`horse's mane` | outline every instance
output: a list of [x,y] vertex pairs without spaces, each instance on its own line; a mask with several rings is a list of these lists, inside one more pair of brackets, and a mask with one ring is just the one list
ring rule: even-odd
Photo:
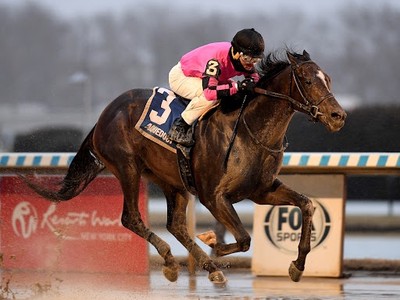
[[296,56],[300,55],[289,49],[284,50],[278,50],[271,52],[264,57],[261,61],[257,67],[257,70],[260,75],[259,85],[263,85],[271,79],[273,78],[290,65],[289,61],[288,61],[286,53],[289,52]]
[[[271,52],[264,56],[264,57],[256,67],[256,69],[260,76],[260,79],[256,86],[265,86],[267,82],[273,78],[290,65],[290,63],[287,58],[287,52],[294,56],[306,60],[310,59],[309,56],[305,56],[301,54],[299,54],[288,48],[285,48],[281,50],[276,50]],[[225,113],[238,109],[243,101],[244,94],[238,93],[237,94],[221,99],[221,110]],[[251,95],[248,100],[254,99],[255,95]]]
[[304,51],[303,54],[297,53],[287,47],[281,50],[276,50],[270,53],[264,57],[257,67],[257,71],[260,75],[259,85],[263,85],[271,79],[273,78],[290,65],[290,62],[288,61],[287,54],[288,53],[297,58],[301,59],[305,61],[310,60],[309,54]]

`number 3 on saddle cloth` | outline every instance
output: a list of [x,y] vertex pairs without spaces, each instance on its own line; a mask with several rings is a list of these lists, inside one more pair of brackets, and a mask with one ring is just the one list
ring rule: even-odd
[[175,153],[177,152],[177,144],[168,138],[168,133],[173,123],[181,114],[186,107],[189,101],[178,96],[168,89],[160,87],[155,87],[151,96],[147,101],[141,116],[135,127],[142,135],[158,144]]
[[181,114],[190,101],[179,96],[178,96],[168,89],[160,87],[155,87],[150,98],[148,99],[142,114],[135,127],[142,135],[167,149],[177,154],[178,162],[180,170],[181,178],[188,191],[195,195],[197,193],[195,187],[194,178],[192,175],[189,159],[190,159],[190,152],[191,148],[184,147],[174,142],[168,138],[168,133],[173,123]]

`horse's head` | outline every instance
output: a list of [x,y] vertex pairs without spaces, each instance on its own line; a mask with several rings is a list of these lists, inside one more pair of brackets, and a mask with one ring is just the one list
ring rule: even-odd
[[290,89],[291,97],[300,103],[295,104],[295,109],[309,114],[313,120],[318,121],[325,125],[326,128],[332,132],[340,130],[344,125],[347,114],[339,104],[335,98],[331,91],[331,81],[329,76],[314,62],[310,58],[309,54],[304,50],[302,55],[287,52],[287,54],[292,72],[292,85]]

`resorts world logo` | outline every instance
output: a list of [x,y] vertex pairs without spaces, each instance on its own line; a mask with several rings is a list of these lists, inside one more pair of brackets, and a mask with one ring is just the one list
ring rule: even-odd
[[[293,253],[297,253],[299,240],[301,236],[302,218],[301,210],[297,207],[287,206],[273,206],[267,212],[264,225],[265,233],[269,241],[276,247],[284,252]],[[322,244],[328,235],[331,227],[330,217],[328,211],[320,202],[313,200],[315,210],[314,212],[311,239],[311,247],[314,248]]]
[[26,201],[22,201],[16,205],[12,212],[11,221],[13,230],[16,236],[27,239],[38,233],[49,232],[60,238],[67,239],[96,240],[94,239],[125,241],[131,238],[129,233],[122,233],[114,231],[122,227],[120,214],[118,217],[112,216],[107,211],[89,210],[74,211],[62,209],[57,209],[57,205],[53,204],[37,207]]
[[14,232],[17,236],[21,236],[26,239],[30,237],[37,230],[38,218],[38,214],[36,208],[28,202],[24,201],[18,204],[15,208],[12,215],[12,225]]

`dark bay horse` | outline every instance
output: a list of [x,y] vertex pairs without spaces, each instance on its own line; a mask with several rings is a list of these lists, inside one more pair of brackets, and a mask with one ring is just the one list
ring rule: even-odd
[[[285,133],[295,111],[304,112],[333,132],[341,129],[344,124],[346,114],[334,97],[330,89],[330,79],[304,50],[303,55],[287,51],[287,59],[280,59],[274,54],[267,55],[260,64],[261,78],[257,85],[255,96],[250,98],[239,119],[237,134],[225,169],[224,160],[239,110],[225,111],[220,107],[212,114],[198,123],[195,133],[196,144],[192,150],[192,165],[199,201],[235,236],[236,242],[231,244],[223,244],[215,241],[213,234],[203,237],[219,256],[249,250],[251,238],[244,228],[232,204],[247,198],[258,204],[299,206],[302,213],[302,229],[297,258],[289,267],[289,275],[293,281],[299,281],[305,266],[306,257],[309,252],[313,210],[312,201],[305,196],[294,191],[277,179],[283,159]],[[68,200],[77,196],[105,167],[119,179],[124,197],[122,220],[123,225],[152,244],[165,261],[163,270],[167,280],[176,281],[178,276],[178,264],[171,252],[170,246],[145,225],[138,210],[138,194],[141,175],[153,181],[162,189],[167,201],[167,228],[196,260],[200,267],[209,272],[209,279],[215,283],[225,283],[225,276],[213,261],[188,234],[186,223],[186,211],[189,195],[182,182],[179,174],[176,154],[145,138],[134,127],[141,115],[147,100],[153,92],[149,89],[133,89],[122,94],[105,108],[94,127],[83,142],[58,188],[46,189],[29,180],[24,179],[37,193],[55,202]]]

